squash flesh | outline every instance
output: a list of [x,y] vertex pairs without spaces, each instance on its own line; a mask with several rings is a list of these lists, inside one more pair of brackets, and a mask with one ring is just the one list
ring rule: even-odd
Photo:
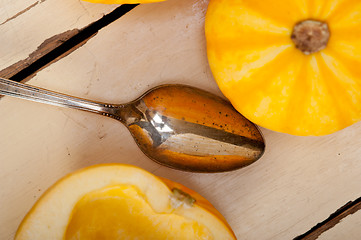
[[204,226],[196,222],[175,214],[161,214],[157,213],[153,210],[139,190],[135,186],[127,185],[116,185],[97,190],[87,194],[80,199],[74,208],[65,235],[65,240],[78,239],[85,239],[89,240],[94,239],[155,239],[213,239],[209,230]]
[[[361,119],[361,74],[360,70],[361,56],[361,42],[357,40],[361,38],[361,4],[357,1],[303,1],[299,0],[291,1],[280,0],[272,1],[268,0],[264,1],[240,0],[221,1],[211,0],[208,8],[206,20],[207,53],[212,72],[221,90],[239,112],[255,123],[266,128],[295,135],[324,135],[332,133],[351,125]],[[290,37],[294,24],[307,19],[313,19],[324,21],[328,24],[331,35],[326,48],[310,55],[306,55],[296,48]]]

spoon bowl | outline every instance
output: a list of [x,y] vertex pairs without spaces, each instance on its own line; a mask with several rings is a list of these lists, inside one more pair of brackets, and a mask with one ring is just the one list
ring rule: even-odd
[[125,104],[110,104],[91,101],[16,82],[6,79],[0,78],[0,94],[12,96],[34,101],[96,113],[113,118],[120,121],[128,128],[140,149],[151,159],[163,165],[180,170],[196,172],[221,172],[235,170],[253,163],[263,155],[265,148],[264,140],[257,126],[252,123],[236,111],[229,102],[220,97],[200,89],[184,85],[161,85],[150,90],[137,99]]

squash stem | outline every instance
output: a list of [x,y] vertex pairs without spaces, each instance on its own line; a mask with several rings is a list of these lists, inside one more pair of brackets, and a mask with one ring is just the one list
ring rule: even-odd
[[307,55],[320,51],[326,47],[330,36],[329,28],[327,23],[315,20],[305,20],[298,23],[294,26],[291,38],[295,45],[297,49],[298,49]]

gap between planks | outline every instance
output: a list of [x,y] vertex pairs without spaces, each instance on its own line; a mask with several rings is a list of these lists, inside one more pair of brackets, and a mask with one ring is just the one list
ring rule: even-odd
[[27,80],[31,78],[39,71],[62,58],[68,55],[83,45],[100,30],[121,17],[137,6],[139,4],[124,4],[104,16],[98,20],[81,29],[77,29],[69,30],[63,33],[58,34],[44,41],[37,49],[37,50],[30,54],[28,58],[19,61],[0,71],[0,77],[7,78],[18,82]]
[[303,234],[293,239],[296,240],[314,240],[318,238],[321,234],[332,228],[337,224],[343,219],[348,216],[355,213],[359,210],[361,209],[361,197],[353,201],[351,201],[347,203],[329,216],[328,218],[314,226],[310,230]]

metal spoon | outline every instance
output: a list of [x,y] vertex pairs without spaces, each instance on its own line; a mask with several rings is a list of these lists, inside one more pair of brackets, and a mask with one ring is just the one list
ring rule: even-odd
[[6,79],[0,78],[0,94],[7,95],[48,104],[82,110],[99,114],[113,118],[120,121],[128,128],[141,150],[150,158],[159,163],[175,169],[197,172],[220,172],[234,170],[249,165],[261,157],[265,148],[263,137],[257,127],[237,112],[230,103],[215,95],[193,87],[182,85],[163,85],[150,90],[134,101],[124,104],[110,104],[91,101],[62,94]]

